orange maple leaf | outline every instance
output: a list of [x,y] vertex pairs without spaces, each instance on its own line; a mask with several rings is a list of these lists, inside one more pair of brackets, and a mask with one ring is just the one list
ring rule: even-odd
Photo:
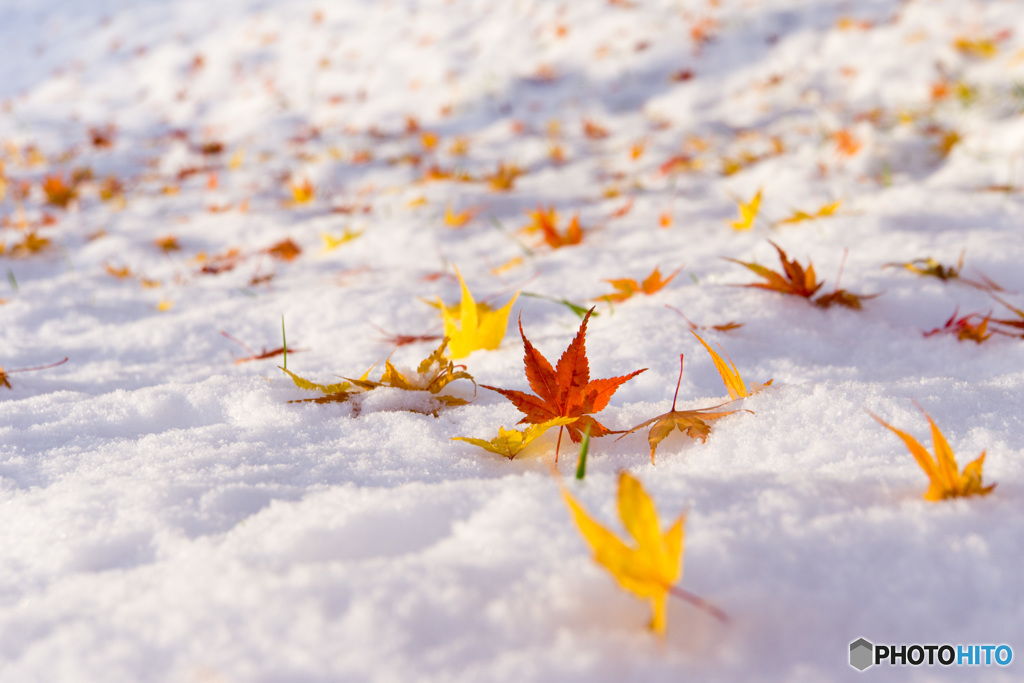
[[500,192],[511,191],[516,180],[523,172],[516,164],[501,162],[493,175],[489,175],[484,178],[489,184],[492,190]]
[[582,228],[579,222],[579,215],[575,214],[566,228],[564,234],[558,231],[558,214],[554,207],[544,208],[538,205],[538,211],[527,212],[533,221],[522,230],[527,233],[540,232],[545,243],[553,249],[581,243],[583,238]]
[[837,151],[844,156],[854,156],[860,149],[862,144],[849,130],[843,129],[836,132],[832,135]]
[[524,361],[527,380],[536,395],[484,385],[482,387],[498,392],[510,400],[525,416],[519,423],[540,424],[559,417],[575,417],[574,421],[560,427],[558,442],[556,446],[556,462],[562,429],[567,430],[572,441],[579,443],[582,439],[582,432],[588,428],[591,437],[599,437],[614,433],[591,416],[605,408],[619,386],[647,369],[645,368],[620,377],[591,380],[585,345],[586,326],[594,308],[587,312],[575,337],[554,368],[546,358],[536,350],[526,337],[520,321],[520,331],[525,350]]
[[741,286],[765,289],[805,298],[811,303],[822,308],[838,305],[857,310],[861,309],[862,300],[874,298],[879,295],[860,295],[838,288],[838,277],[836,289],[831,292],[815,297],[819,289],[824,285],[823,281],[817,281],[813,265],[810,260],[806,269],[795,260],[789,260],[786,254],[778,245],[770,241],[778,252],[783,268],[783,273],[776,272],[755,263],[747,263],[732,259],[726,259],[746,267],[766,280],[765,282],[747,284]]
[[767,281],[742,285],[743,286],[769,290],[810,299],[814,296],[824,283],[817,281],[813,265],[810,261],[806,270],[795,260],[789,260],[785,252],[775,243],[771,242],[778,252],[783,268],[783,273],[779,273],[757,264],[744,262],[729,258],[725,259],[742,265]]
[[298,257],[302,251],[301,247],[289,238],[277,243],[265,250],[265,252],[278,259],[286,261],[291,261]]
[[54,174],[45,178],[42,184],[42,188],[46,196],[47,203],[62,208],[67,208],[70,203],[77,197],[77,187],[73,181],[69,184],[65,182],[63,177],[59,174]]
[[640,284],[633,278],[609,279],[603,280],[613,286],[616,291],[597,298],[596,300],[605,300],[615,303],[619,303],[630,298],[635,294],[640,293],[650,295],[659,291],[669,283],[678,273],[682,269],[677,269],[666,278],[662,278],[659,268],[655,268]]
[[943,326],[924,333],[924,337],[928,337],[942,333],[955,334],[959,341],[974,341],[979,344],[992,337],[993,333],[988,331],[988,324],[991,319],[991,313],[983,316],[979,313],[972,313],[957,319],[958,308],[946,322]]
[[607,138],[610,134],[607,128],[590,119],[583,119],[582,123],[584,135],[591,139],[600,139]]

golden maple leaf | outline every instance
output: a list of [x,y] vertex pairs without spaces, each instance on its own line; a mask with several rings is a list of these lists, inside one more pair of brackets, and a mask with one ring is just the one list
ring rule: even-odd
[[985,456],[985,452],[964,467],[963,472],[959,471],[954,455],[947,441],[930,416],[924,413],[931,429],[935,458],[911,435],[894,427],[871,412],[872,417],[900,437],[929,478],[930,484],[923,497],[930,501],[937,501],[949,498],[989,495],[996,485],[982,486],[982,469]]
[[290,186],[292,197],[292,203],[296,205],[309,203],[314,200],[316,195],[315,188],[309,179],[304,179],[300,182],[292,182]]
[[652,613],[650,628],[661,636],[667,628],[666,599],[674,584],[681,578],[685,515],[681,515],[665,533],[661,532],[655,506],[639,481],[624,471],[619,474],[618,497],[618,508],[623,524],[637,546],[631,547],[592,518],[564,486],[563,496],[581,533],[594,552],[594,559],[611,573],[622,588],[650,602]]
[[464,358],[477,349],[493,350],[498,348],[505,334],[511,308],[518,296],[519,292],[515,293],[510,301],[504,306],[496,310],[483,303],[476,303],[461,274],[456,267],[455,271],[460,283],[462,296],[460,304],[457,309],[447,307],[438,299],[444,323],[444,335],[450,339],[451,358]]
[[365,232],[361,230],[356,231],[346,227],[342,234],[336,237],[326,232],[322,232],[320,236],[324,244],[323,252],[326,253],[332,251],[340,246],[361,236]]
[[748,390],[734,363],[729,357],[731,368],[725,362],[695,331],[691,330],[693,334],[705,348],[711,356],[717,370],[722,378],[731,399],[734,400],[752,395],[772,384],[773,380],[769,380]]
[[841,201],[837,201],[823,205],[819,209],[812,213],[806,212],[802,210],[796,210],[788,217],[779,221],[778,225],[794,224],[805,221],[813,220],[834,215],[841,205]]
[[749,202],[738,201],[737,205],[740,217],[738,221],[730,221],[730,225],[736,230],[747,230],[751,229],[758,212],[763,192],[759,189]]
[[488,451],[502,456],[511,460],[550,428],[567,424],[575,420],[570,417],[557,417],[542,423],[528,425],[524,430],[508,429],[500,426],[498,436],[490,440],[467,437],[452,437],[452,440],[458,440],[473,444]]

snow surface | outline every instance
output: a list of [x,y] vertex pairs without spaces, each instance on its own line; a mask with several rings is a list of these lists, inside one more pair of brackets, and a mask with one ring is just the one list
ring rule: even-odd
[[[1,258],[0,363],[9,370],[71,359],[56,368],[10,375],[12,390],[0,387],[0,681],[663,681],[1019,680],[1023,649],[1024,343],[1002,335],[980,344],[922,332],[942,325],[954,310],[1011,315],[982,291],[882,265],[928,256],[950,265],[966,250],[964,276],[986,275],[1012,292],[1024,291],[1023,195],[983,189],[1024,179],[1024,11],[1013,0],[834,0],[578,2],[240,0],[236,2],[4,0],[0,4],[0,141],[7,184],[0,241],[21,240],[13,221],[57,218],[39,230],[54,246],[27,258]],[[397,410],[411,400],[386,389],[370,395],[357,418],[349,405],[288,404],[307,396],[274,367],[281,358],[234,364],[243,352],[222,330],[260,349],[280,346],[281,315],[287,324],[290,369],[321,383],[359,374],[394,350],[371,324],[394,333],[437,333],[441,318],[421,299],[457,301],[456,263],[476,295],[502,302],[517,289],[582,303],[610,291],[605,279],[684,269],[662,292],[599,308],[586,340],[595,378],[651,368],[619,390],[599,419],[611,428],[626,429],[668,409],[681,353],[687,354],[680,406],[717,404],[724,390],[712,363],[670,304],[701,325],[744,322],[738,331],[703,333],[728,351],[748,381],[776,380],[737,414],[717,422],[706,444],[672,435],[651,465],[644,435],[594,440],[586,480],[571,487],[593,514],[617,530],[614,494],[620,468],[639,476],[666,520],[687,509],[684,587],[728,611],[729,627],[683,602],[671,601],[665,642],[647,632],[648,609],[593,562],[547,469],[555,435],[545,435],[539,454],[510,462],[450,437],[491,437],[521,415],[493,391],[435,417]],[[931,443],[915,400],[936,419],[963,464],[985,448],[985,479],[999,484],[989,498],[926,503],[926,478],[903,446],[867,410]],[[850,669],[847,644],[861,635],[876,643],[1009,643],[1019,655],[1009,668]],[[797,299],[740,287],[754,275],[722,257],[777,265],[771,238],[833,286],[847,247],[841,287],[877,297],[858,311],[814,308]],[[561,304],[521,295],[514,309],[532,342],[552,360],[567,346],[580,320]],[[539,203],[581,214],[584,243],[551,251],[515,233]],[[466,364],[479,383],[527,389],[514,323],[499,350],[474,352]],[[502,160],[525,170],[510,193],[492,192],[485,183],[422,182],[428,165],[490,174]],[[43,205],[42,177],[88,165],[97,178],[67,211]],[[235,247],[245,256],[234,270],[205,276],[194,257]],[[763,188],[764,199],[754,230],[733,231],[737,203]],[[843,204],[832,218],[772,227],[772,221],[837,200]],[[999,53],[985,60],[954,48],[956,38],[992,38]],[[126,184],[124,206],[99,201],[95,185],[112,174]],[[318,191],[313,203],[286,207],[289,180],[309,179]],[[429,341],[394,349],[395,364],[412,367],[434,347]],[[665,175],[659,167],[682,152],[705,161],[700,169]],[[444,225],[445,207],[481,209],[461,230]],[[292,263],[262,252],[287,237],[304,250]],[[720,166],[744,153],[771,155],[727,177]],[[441,138],[435,151],[406,131],[408,116]],[[114,124],[113,147],[92,147],[87,129]],[[365,233],[325,254],[319,234]],[[862,146],[845,156],[832,135],[848,130]],[[961,136],[945,158],[936,149],[948,130]],[[183,249],[165,254],[152,243],[171,234]],[[571,478],[577,454],[563,445],[562,474]],[[584,119],[607,128],[604,140],[584,136]],[[448,151],[458,135],[469,141],[465,158]],[[224,153],[203,157],[198,146],[222,142]],[[14,201],[20,180],[32,181],[27,199]],[[555,142],[565,151],[560,165],[548,155]],[[938,81],[955,91],[933,101]],[[491,273],[516,256],[523,265]],[[420,166],[395,160],[422,153]]]

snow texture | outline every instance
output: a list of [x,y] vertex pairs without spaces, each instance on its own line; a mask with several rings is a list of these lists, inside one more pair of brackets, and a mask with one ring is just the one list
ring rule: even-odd
[[[964,278],[990,277],[1024,308],[1024,160],[1024,28],[1019,1],[632,0],[559,3],[536,0],[373,1],[3,0],[0,4],[0,140],[6,185],[0,237],[10,251],[32,223],[52,244],[37,254],[0,256],[0,362],[7,371],[69,360],[58,367],[9,375],[12,389],[0,388],[0,681],[667,681],[1020,680],[1020,667],[878,667],[860,675],[847,664],[848,643],[1010,643],[1023,656],[1024,341],[999,334],[981,344],[927,332],[958,312],[1014,317],[983,290],[882,265],[930,256],[951,265],[965,252]],[[664,643],[647,631],[648,609],[592,561],[549,472],[556,432],[512,462],[450,437],[490,437],[522,417],[505,398],[480,388],[473,403],[427,415],[437,405],[388,388],[365,395],[361,406],[288,402],[309,397],[276,368],[282,356],[235,364],[246,352],[220,331],[266,350],[279,347],[285,317],[289,369],[322,384],[356,376],[385,357],[411,371],[437,342],[391,346],[380,333],[437,334],[441,316],[426,301],[458,301],[454,262],[478,298],[502,304],[516,289],[586,305],[612,289],[604,280],[684,269],[662,292],[598,307],[586,340],[594,378],[650,369],[618,390],[600,421],[623,430],[669,409],[681,352],[687,356],[679,407],[718,404],[725,392],[711,361],[675,308],[700,325],[744,322],[737,331],[701,333],[726,349],[748,382],[775,381],[714,427],[706,444],[675,434],[662,443],[654,466],[643,433],[593,441],[586,480],[569,484],[589,511],[616,530],[615,474],[625,468],[641,479],[666,521],[687,509],[684,587],[726,610],[731,625],[673,599]],[[580,320],[559,302],[521,295],[500,349],[474,352],[464,363],[479,383],[526,390],[516,316],[532,342],[553,361],[569,343]],[[869,416],[873,412],[931,445],[917,402],[932,415],[964,465],[983,450],[991,497],[926,503],[926,477],[899,440]],[[776,266],[771,239],[833,287],[873,295],[860,310],[816,308],[797,298],[738,286],[757,278],[725,257]],[[584,242],[552,251],[518,232],[538,204],[581,216]],[[480,182],[423,181],[431,164],[483,176],[507,161],[524,170],[509,193]],[[93,175],[67,210],[45,205],[42,178],[88,166]],[[737,204],[764,190],[754,229],[733,231]],[[783,226],[779,219],[841,200],[835,216]],[[234,246],[242,250],[235,268],[208,275],[201,268]],[[98,186],[110,175],[124,183],[124,202],[99,200]],[[265,251],[288,237],[303,249],[290,263]],[[445,225],[445,208],[480,210],[462,229]],[[991,40],[992,58],[956,48],[957,38]],[[314,185],[315,200],[291,206],[290,181]],[[704,165],[666,174],[661,165],[681,154]],[[363,234],[326,253],[319,235]],[[571,479],[577,455],[563,440],[560,471]],[[110,126],[111,145],[94,146],[89,130]],[[171,235],[182,249],[164,253],[153,241]],[[607,129],[604,139],[584,135],[584,120]],[[451,391],[472,398],[472,386],[460,380]],[[843,152],[840,130],[860,146]]]

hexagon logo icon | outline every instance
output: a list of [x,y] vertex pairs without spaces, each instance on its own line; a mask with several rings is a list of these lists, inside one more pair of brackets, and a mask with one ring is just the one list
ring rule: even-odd
[[863,671],[873,665],[873,644],[864,638],[859,638],[850,644],[850,649],[849,662],[851,666],[859,671]]

